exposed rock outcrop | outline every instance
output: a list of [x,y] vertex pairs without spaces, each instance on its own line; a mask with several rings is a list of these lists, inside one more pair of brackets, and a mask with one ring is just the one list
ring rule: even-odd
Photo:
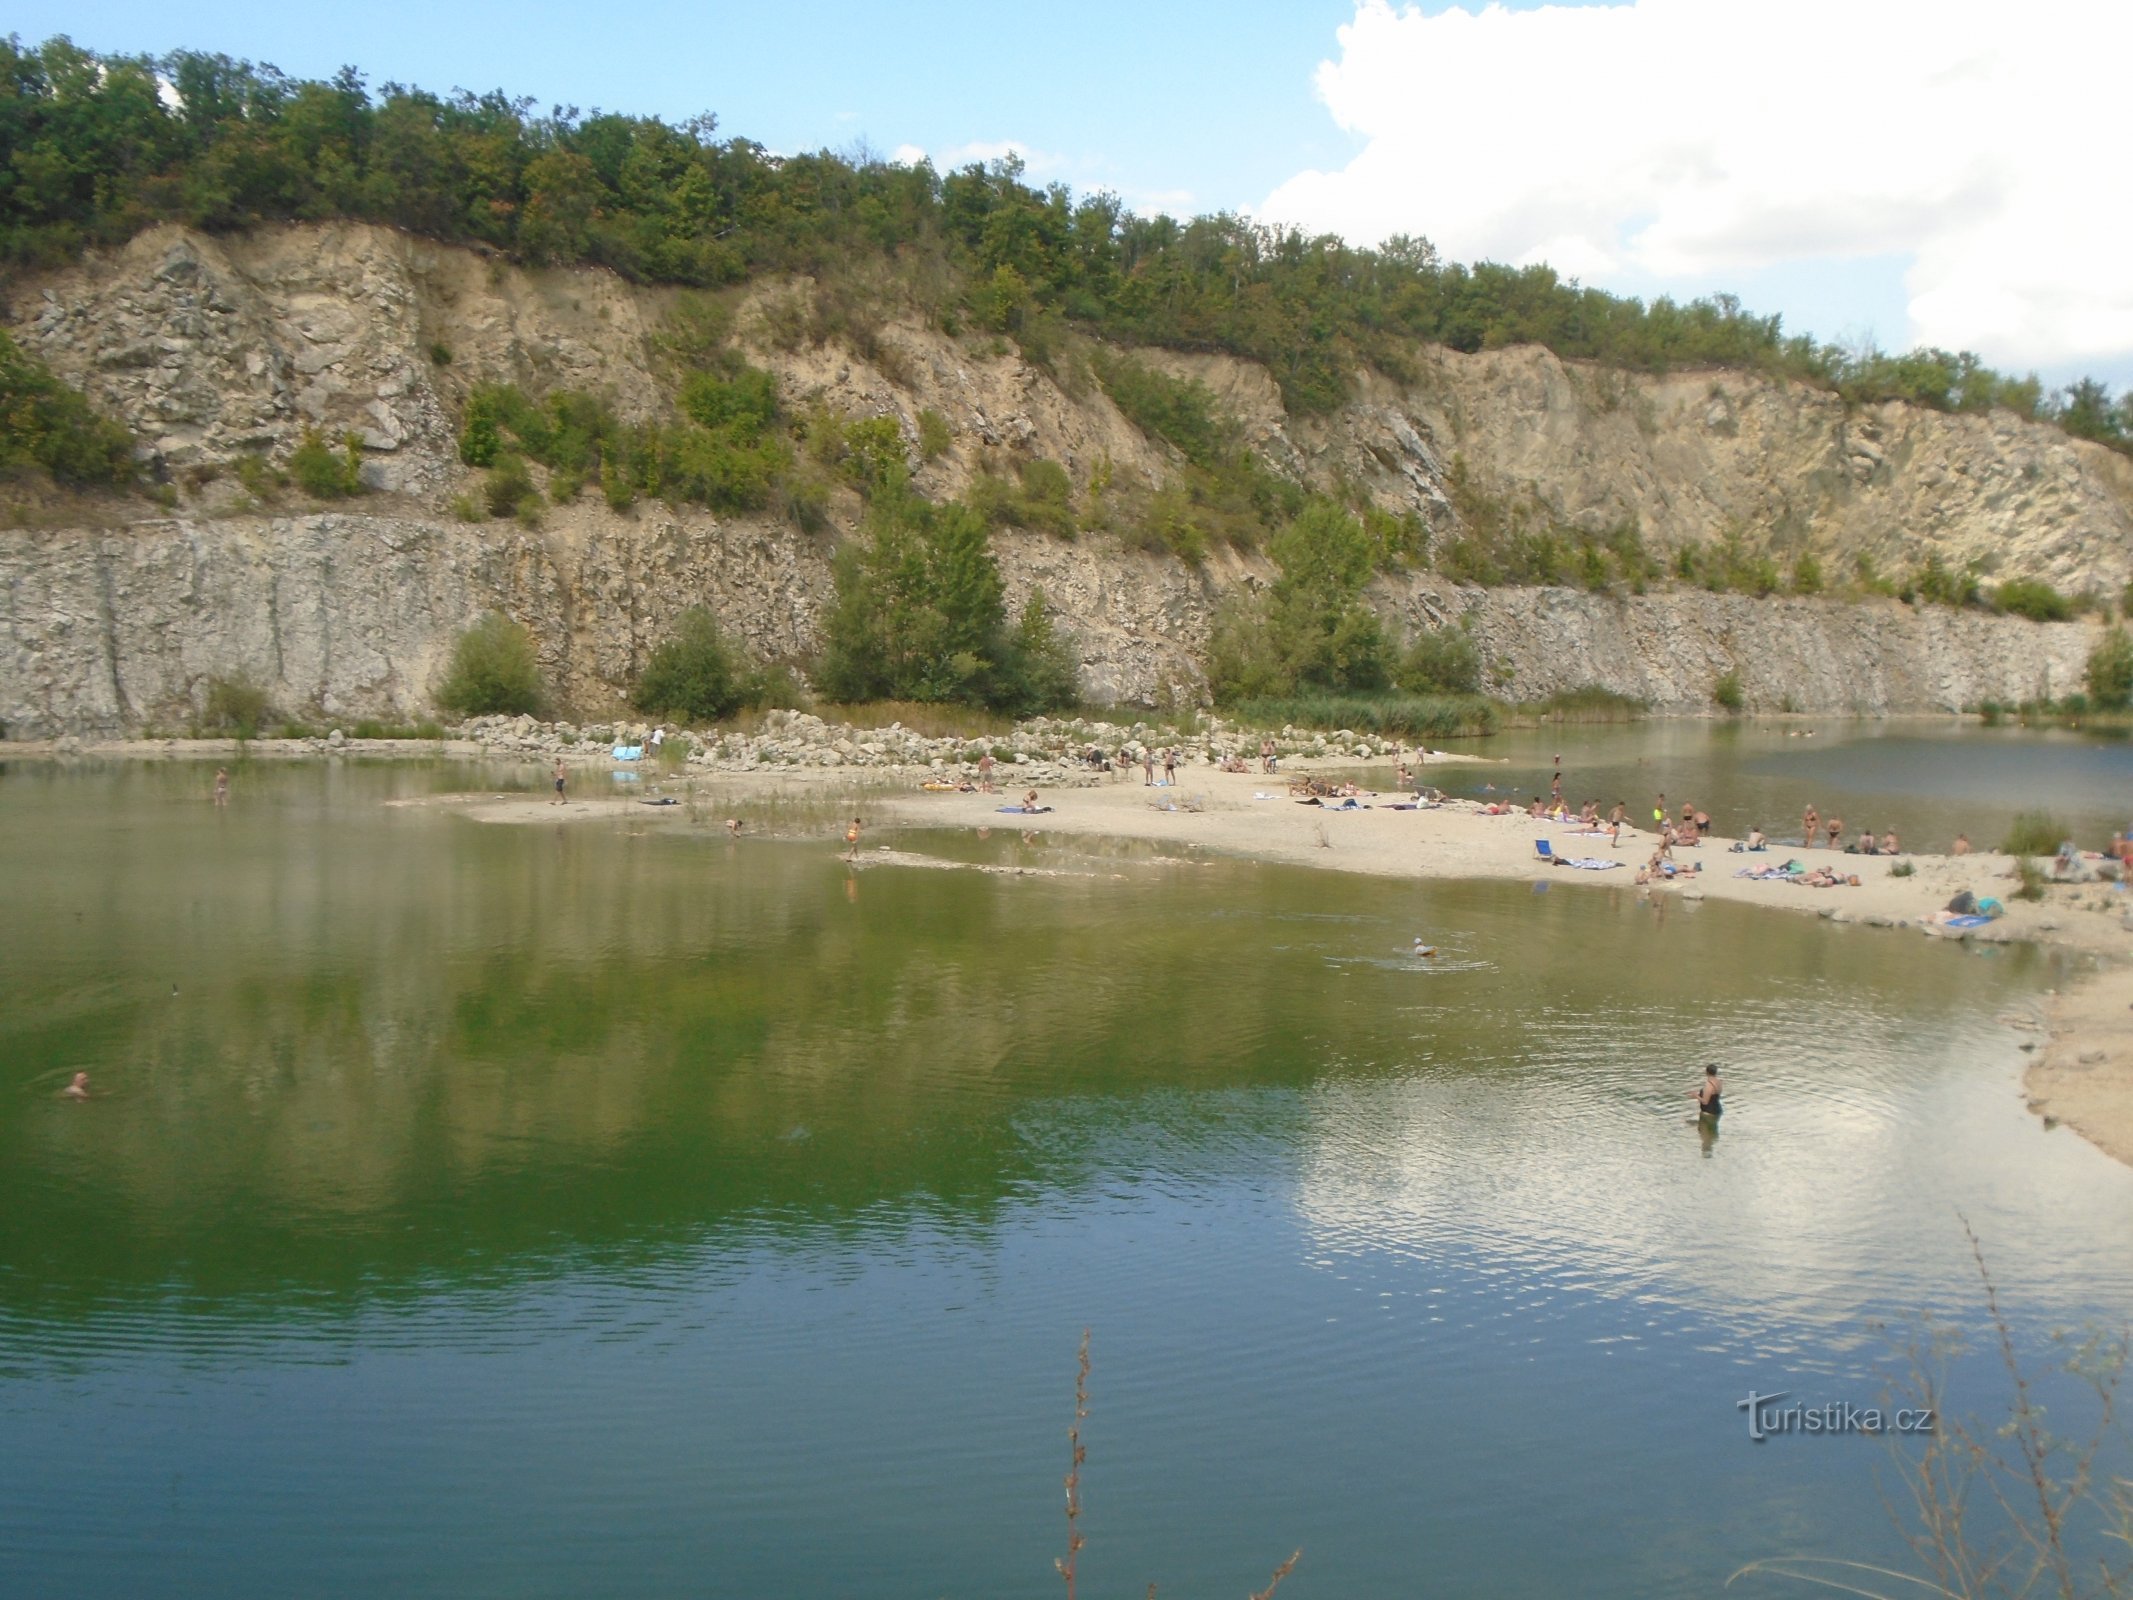
[[[540,529],[452,521],[444,504],[469,478],[457,459],[454,420],[469,385],[488,378],[599,391],[636,416],[665,403],[656,345],[675,297],[595,272],[535,272],[378,228],[336,223],[211,238],[168,227],[8,289],[7,321],[53,368],[131,426],[181,498],[176,514],[112,528],[0,531],[0,718],[10,733],[108,732],[189,717],[217,676],[253,680],[290,713],[403,716],[422,710],[454,633],[495,605],[531,625],[560,698],[593,714],[611,707],[682,608],[706,603],[763,655],[800,658],[818,644],[833,542],[855,519],[857,501],[833,505],[827,532],[643,506],[618,516],[590,499],[551,510]],[[1319,485],[1343,478],[1455,532],[1454,460],[1474,488],[1593,530],[1633,518],[1656,551],[1734,535],[1781,555],[1811,549],[1835,572],[1863,553],[1895,572],[1936,550],[1944,560],[2116,595],[2133,573],[2133,462],[2008,415],[1960,418],[1893,405],[1849,411],[1831,395],[1738,374],[1621,375],[1524,349],[1469,355],[1423,350],[1411,386],[1364,373],[1352,404],[1331,418],[1289,418],[1265,370],[1220,356],[1151,356],[1208,383],[1277,468]],[[1521,696],[1596,683],[1674,710],[1703,709],[1720,674],[1738,672],[1750,705],[1873,713],[2019,699],[2076,688],[2093,629],[1939,611],[1665,592],[1630,598],[1546,590],[1460,590],[1426,575],[1380,582],[1377,599],[1410,628],[1468,616],[1499,678]],[[953,442],[916,480],[927,493],[958,493],[977,472],[1034,456],[1061,461],[1080,490],[1100,471],[1154,483],[1172,463],[1090,384],[1069,389],[1015,355],[908,320],[883,326],[866,361],[842,347],[771,338],[785,284],[735,293],[732,325],[793,402],[894,417],[914,444],[923,407],[947,418]],[[1093,535],[1076,542],[1006,533],[996,541],[1014,599],[1038,583],[1079,633],[1091,697],[1158,704],[1199,694],[1198,656],[1220,596],[1271,574],[1260,560],[1223,551],[1198,569]],[[334,512],[256,506],[233,470],[249,454],[285,457],[307,425],[360,437],[371,497]]]

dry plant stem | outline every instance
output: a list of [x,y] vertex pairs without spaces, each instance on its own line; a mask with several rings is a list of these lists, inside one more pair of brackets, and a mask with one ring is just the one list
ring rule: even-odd
[[1065,1501],[1068,1529],[1067,1552],[1064,1558],[1055,1558],[1055,1567],[1063,1579],[1068,1600],[1075,1600],[1078,1554],[1086,1542],[1077,1525],[1081,1509],[1080,1476],[1086,1453],[1081,1439],[1080,1426],[1088,1414],[1087,1384],[1090,1368],[1090,1332],[1085,1328],[1079,1346],[1074,1422],[1069,1431],[1070,1467],[1065,1479]]
[[1250,1600],[1270,1600],[1281,1583],[1294,1569],[1300,1559],[1301,1551],[1299,1547],[1290,1557],[1274,1570],[1267,1586],[1252,1596]]

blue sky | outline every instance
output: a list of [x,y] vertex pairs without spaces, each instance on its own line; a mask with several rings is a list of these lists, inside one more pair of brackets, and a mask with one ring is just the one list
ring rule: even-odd
[[[187,7],[107,0],[94,6],[18,0],[6,25],[30,42],[61,32],[102,51],[219,50],[315,77],[354,63],[374,86],[392,79],[440,90],[502,88],[540,101],[678,117],[713,110],[724,130],[784,150],[867,143],[885,155],[910,146],[946,161],[1011,142],[1028,151],[1032,178],[1115,190],[1139,210],[1258,210],[1361,237],[1401,227],[1435,237],[1448,255],[1547,260],[1619,292],[1689,296],[1723,289],[1827,340],[1870,335],[1895,348],[1917,336],[1905,274],[1916,256],[1903,238],[1835,233],[1813,248],[1646,249],[1636,239],[1660,200],[1625,188],[1619,216],[1533,219],[1523,235],[1471,194],[1453,201],[1446,174],[1482,170],[1493,199],[1549,189],[1562,151],[1584,149],[1626,117],[1579,102],[1580,56],[1606,45],[1575,36],[1579,18],[1523,0],[1470,27],[1437,2],[1416,16],[1379,15],[1366,35],[1354,0],[1238,0],[1151,5],[1105,0],[1038,8],[930,0],[896,6],[827,0],[802,9],[642,0],[605,9],[535,0],[509,6],[376,0],[360,8],[210,2]],[[2133,383],[2133,352],[2068,347],[2080,337],[1997,332],[1988,318],[1974,346],[2005,367],[2039,366],[2051,380],[2087,366]],[[1688,0],[1643,0],[1652,25],[1623,48],[1662,60],[1680,42],[1659,25],[1690,10]],[[1523,97],[1528,63],[1562,56],[1570,89]],[[1728,0],[1728,8],[1787,17],[1835,0]],[[1526,125],[1557,116],[1529,146],[1506,153],[1490,122]],[[1630,10],[1585,7],[1586,20],[1630,19]],[[1651,161],[1649,148],[1624,146],[1619,166]],[[1924,332],[1966,331],[1960,316]],[[1875,0],[1899,11],[1925,0]],[[1602,136],[1594,160],[1613,161]],[[1753,164],[1754,149],[1725,158]]]

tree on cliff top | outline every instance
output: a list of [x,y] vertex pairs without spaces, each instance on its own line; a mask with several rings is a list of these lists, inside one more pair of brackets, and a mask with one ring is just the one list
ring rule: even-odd
[[[1647,303],[1583,286],[1546,266],[1446,263],[1426,240],[1398,237],[1373,250],[1232,215],[1137,217],[1114,196],[1031,186],[1017,157],[950,171],[821,153],[780,156],[745,138],[719,139],[710,115],[677,124],[613,113],[538,115],[529,99],[386,86],[374,96],[354,69],[314,82],[210,53],[100,57],[60,38],[33,48],[0,39],[0,257],[48,265],[163,220],[223,231],[265,220],[349,217],[503,250],[530,264],[600,265],[636,281],[713,286],[768,272],[814,276],[820,292],[854,280],[854,263],[888,262],[942,319],[1008,333],[1038,360],[1070,323],[1109,341],[1227,352],[1265,365],[1292,411],[1326,413],[1344,404],[1361,365],[1412,382],[1417,341],[1469,352],[1538,343],[1561,355],[1650,372],[1717,365],[1780,374],[1839,391],[1852,403],[1896,400],[1954,411],[2045,408],[2039,384],[1995,373],[1967,352],[1849,350],[1783,334],[1778,317],[1753,315],[1730,296]],[[2094,386],[2076,386],[2059,408],[2071,429],[2125,448],[2133,417]]]

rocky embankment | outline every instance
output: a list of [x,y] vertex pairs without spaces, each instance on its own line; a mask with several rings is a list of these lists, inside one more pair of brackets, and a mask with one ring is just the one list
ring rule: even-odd
[[[1039,717],[994,734],[928,736],[894,723],[887,727],[863,728],[796,711],[772,711],[754,728],[676,735],[682,753],[677,770],[734,773],[849,770],[856,776],[937,777],[950,782],[974,778],[985,755],[993,756],[998,784],[1053,787],[1102,781],[1106,770],[1084,759],[1091,748],[1110,758],[1125,750],[1135,759],[1174,747],[1185,767],[1217,765],[1225,756],[1256,756],[1264,739],[1271,739],[1282,758],[1384,760],[1400,752],[1393,742],[1345,731],[1251,729],[1210,718],[1189,732],[1165,723]],[[612,764],[615,745],[644,749],[646,770],[659,769],[649,747],[652,726],[639,720],[577,725],[522,716],[476,718],[450,731],[451,738],[483,750],[547,763],[557,759]],[[338,748],[345,742],[329,734],[320,747]]]
[[[803,661],[819,646],[834,541],[857,523],[857,497],[833,500],[825,529],[644,504],[618,515],[589,495],[547,510],[539,527],[455,521],[449,503],[475,480],[455,454],[458,409],[476,381],[599,392],[628,417],[655,414],[670,396],[659,349],[678,297],[591,271],[529,271],[378,228],[336,223],[209,237],[170,227],[8,287],[3,319],[27,347],[134,430],[173,507],[115,525],[0,529],[0,721],[11,738],[185,725],[218,678],[258,685],[283,714],[314,720],[421,715],[454,634],[498,606],[533,629],[557,701],[595,715],[616,712],[643,661],[688,606],[707,605],[762,657]],[[2133,462],[2006,414],[1960,417],[1896,406],[1849,409],[1823,392],[1738,374],[1631,375],[1585,368],[1527,348],[1471,354],[1418,350],[1412,384],[1360,373],[1352,402],[1331,417],[1290,417],[1265,370],[1226,358],[1144,353],[1150,362],[1206,382],[1275,468],[1317,487],[1352,484],[1450,538],[1482,502],[1554,525],[1598,530],[1633,519],[1652,553],[1732,538],[1783,562],[1810,552],[1835,576],[1865,555],[1887,574],[1939,558],[2115,596],[2133,575]],[[1501,691],[1520,698],[1597,684],[1675,713],[1707,709],[1716,679],[1737,673],[1749,708],[1878,714],[2061,694],[2077,685],[2092,630],[1896,605],[1754,600],[1679,590],[1622,597],[1565,590],[1461,589],[1427,574],[1383,579],[1375,599],[1405,630],[1469,619]],[[787,334],[807,284],[758,283],[728,296],[721,311],[748,358],[774,373],[787,406],[896,419],[921,493],[946,496],[1037,457],[1061,463],[1079,496],[1163,482],[1178,458],[1135,428],[1087,376],[1060,378],[989,339],[953,335],[889,307],[864,359],[842,344]],[[1207,626],[1223,595],[1271,578],[1265,561],[1224,549],[1196,568],[1092,532],[1075,541],[1004,530],[995,541],[1013,601],[1040,584],[1080,637],[1087,696],[1151,708],[1198,701]],[[261,492],[252,460],[284,461],[306,427],[359,437],[367,495],[341,508],[309,507],[290,489]],[[924,459],[917,418],[929,409],[947,422],[949,448]]]

